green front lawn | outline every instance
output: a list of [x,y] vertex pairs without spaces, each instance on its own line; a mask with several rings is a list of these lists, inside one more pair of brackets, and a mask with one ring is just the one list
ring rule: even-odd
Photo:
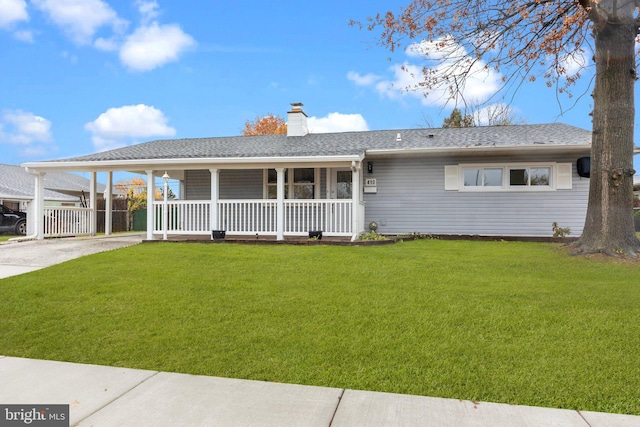
[[575,409],[640,414],[640,264],[568,256],[559,245],[533,243],[420,240],[392,245],[363,247],[218,245],[166,243],[147,244],[94,255],[21,276],[0,280],[0,354],[18,356],[230,377]]

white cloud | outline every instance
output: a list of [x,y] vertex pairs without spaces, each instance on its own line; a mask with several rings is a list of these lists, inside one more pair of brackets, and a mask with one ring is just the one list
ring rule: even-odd
[[589,61],[586,52],[576,52],[574,53],[566,54],[559,58],[559,62],[558,66],[563,70],[561,76],[573,77],[579,72],[587,66]]
[[108,52],[118,51],[120,47],[120,42],[117,37],[107,38],[98,37],[95,41],[93,45],[96,49]]
[[0,0],[0,28],[8,29],[16,23],[23,21],[28,21],[29,18],[26,7],[27,7],[25,0]]
[[176,130],[167,124],[168,120],[162,111],[150,106],[139,104],[110,109],[103,113],[95,120],[86,124],[85,129],[93,134],[92,141],[97,152],[125,146],[137,138],[170,137],[175,135]]
[[362,115],[358,114],[344,114],[333,112],[324,117],[319,118],[315,117],[309,117],[307,125],[310,133],[328,133],[354,131],[364,131],[369,130],[368,125]]
[[28,156],[43,155],[48,152],[52,148],[51,144],[53,141],[51,130],[52,125],[50,121],[42,117],[29,112],[25,112],[20,110],[4,110],[0,116],[0,145],[6,144],[18,147],[17,150],[21,156]]
[[177,61],[181,53],[195,44],[194,38],[183,32],[179,25],[159,25],[156,21],[148,26],[141,26],[132,34],[127,38],[120,51],[120,59],[124,65],[133,71],[148,71],[171,62]]
[[34,39],[33,32],[28,30],[19,30],[21,31],[16,31],[13,33],[13,37],[18,40],[24,42],[29,43],[33,43]]
[[[486,67],[485,63],[470,56],[463,47],[450,38],[443,38],[432,42],[414,43],[407,48],[406,53],[409,60],[402,64],[394,64],[390,69],[392,77],[386,78],[371,74],[361,75],[356,72],[350,72],[346,77],[358,85],[371,87],[382,96],[394,100],[401,100],[407,97],[420,99],[424,105],[433,106],[444,106],[451,100],[450,84],[454,83],[453,78],[466,71],[467,75],[463,83],[461,79],[457,82],[459,91],[458,100],[473,104],[479,104],[485,101],[500,88],[501,76],[490,68]],[[431,77],[436,77],[441,83],[427,90],[423,87],[425,72]],[[419,58],[427,64],[418,65],[413,62]]]
[[101,0],[31,0],[32,4],[43,12],[58,26],[77,44],[82,45],[90,44],[94,36],[99,29],[105,26],[111,27],[117,33],[122,33],[128,24],[126,21],[118,17],[117,13],[105,2]]
[[515,111],[507,104],[502,103],[493,104],[487,105],[472,112],[473,117],[476,125],[482,126],[499,124],[505,120],[514,120]]
[[352,81],[359,86],[370,86],[374,84],[378,81],[382,79],[382,77],[371,73],[363,76],[356,72],[351,71],[347,74],[347,78]]
[[[195,40],[176,24],[159,24],[156,19],[161,15],[160,8],[156,0],[136,0],[132,2],[140,14],[140,25],[132,32],[127,31],[129,22],[121,18],[117,14],[105,0],[31,0],[32,5],[44,13],[52,22],[63,30],[73,42],[79,45],[92,45],[95,49],[106,52],[118,52],[121,63],[131,71],[149,71],[168,63],[177,61],[184,51],[195,45]],[[24,41],[33,41],[33,34],[26,31],[13,36]],[[0,20],[3,3],[26,2],[24,0],[0,0]]]
[[139,12],[141,15],[143,24],[147,24],[156,19],[159,15],[159,7],[158,3],[154,0],[136,0],[135,4],[138,8]]

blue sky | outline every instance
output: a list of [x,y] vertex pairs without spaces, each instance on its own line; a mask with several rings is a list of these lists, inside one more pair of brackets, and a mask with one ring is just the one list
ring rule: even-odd
[[[271,113],[285,117],[291,102],[303,102],[313,132],[371,129],[394,129],[439,126],[452,110],[435,99],[402,90],[409,76],[398,71],[399,65],[421,66],[421,58],[402,52],[392,54],[375,44],[375,34],[348,26],[349,19],[363,20],[368,16],[405,5],[407,0],[388,0],[383,5],[363,0],[310,2],[288,0],[217,2],[197,0],[167,1],[157,0],[0,0],[0,147],[3,153],[0,163],[19,164],[28,161],[59,159],[155,139],[239,135],[246,120]],[[546,123],[558,121],[590,129],[591,98],[587,94],[562,116],[555,91],[541,83],[525,84],[510,105],[517,117],[529,123]],[[482,99],[493,84],[489,80],[476,82],[468,89]],[[577,100],[560,98],[564,110]],[[575,92],[583,91],[588,77]]]

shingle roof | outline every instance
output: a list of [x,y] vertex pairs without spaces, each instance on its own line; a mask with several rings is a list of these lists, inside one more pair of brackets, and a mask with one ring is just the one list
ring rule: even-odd
[[[367,150],[414,149],[462,149],[472,147],[503,147],[587,145],[591,143],[591,132],[583,129],[559,123],[552,124],[474,127],[470,128],[457,128],[413,129],[311,134],[300,137],[288,137],[284,135],[247,136],[158,140],[117,149],[58,161],[88,162],[154,159],[236,158],[258,158],[283,157],[364,155]],[[399,133],[400,141],[396,140]]]
[[[35,188],[35,177],[27,172],[23,167],[17,166],[0,164],[0,199],[17,199],[22,200],[33,199]],[[80,176],[73,174],[58,172],[50,172],[45,175],[44,180],[45,191],[44,196],[44,200],[69,201],[78,201],[77,197],[72,196],[59,192],[77,192],[89,190],[89,180]],[[97,191],[102,193],[106,187],[102,184],[97,184]]]

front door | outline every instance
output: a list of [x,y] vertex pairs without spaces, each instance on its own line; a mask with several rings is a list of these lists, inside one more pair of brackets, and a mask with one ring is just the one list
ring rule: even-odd
[[352,173],[351,169],[345,168],[347,169],[332,169],[331,198],[338,199],[352,199]]

